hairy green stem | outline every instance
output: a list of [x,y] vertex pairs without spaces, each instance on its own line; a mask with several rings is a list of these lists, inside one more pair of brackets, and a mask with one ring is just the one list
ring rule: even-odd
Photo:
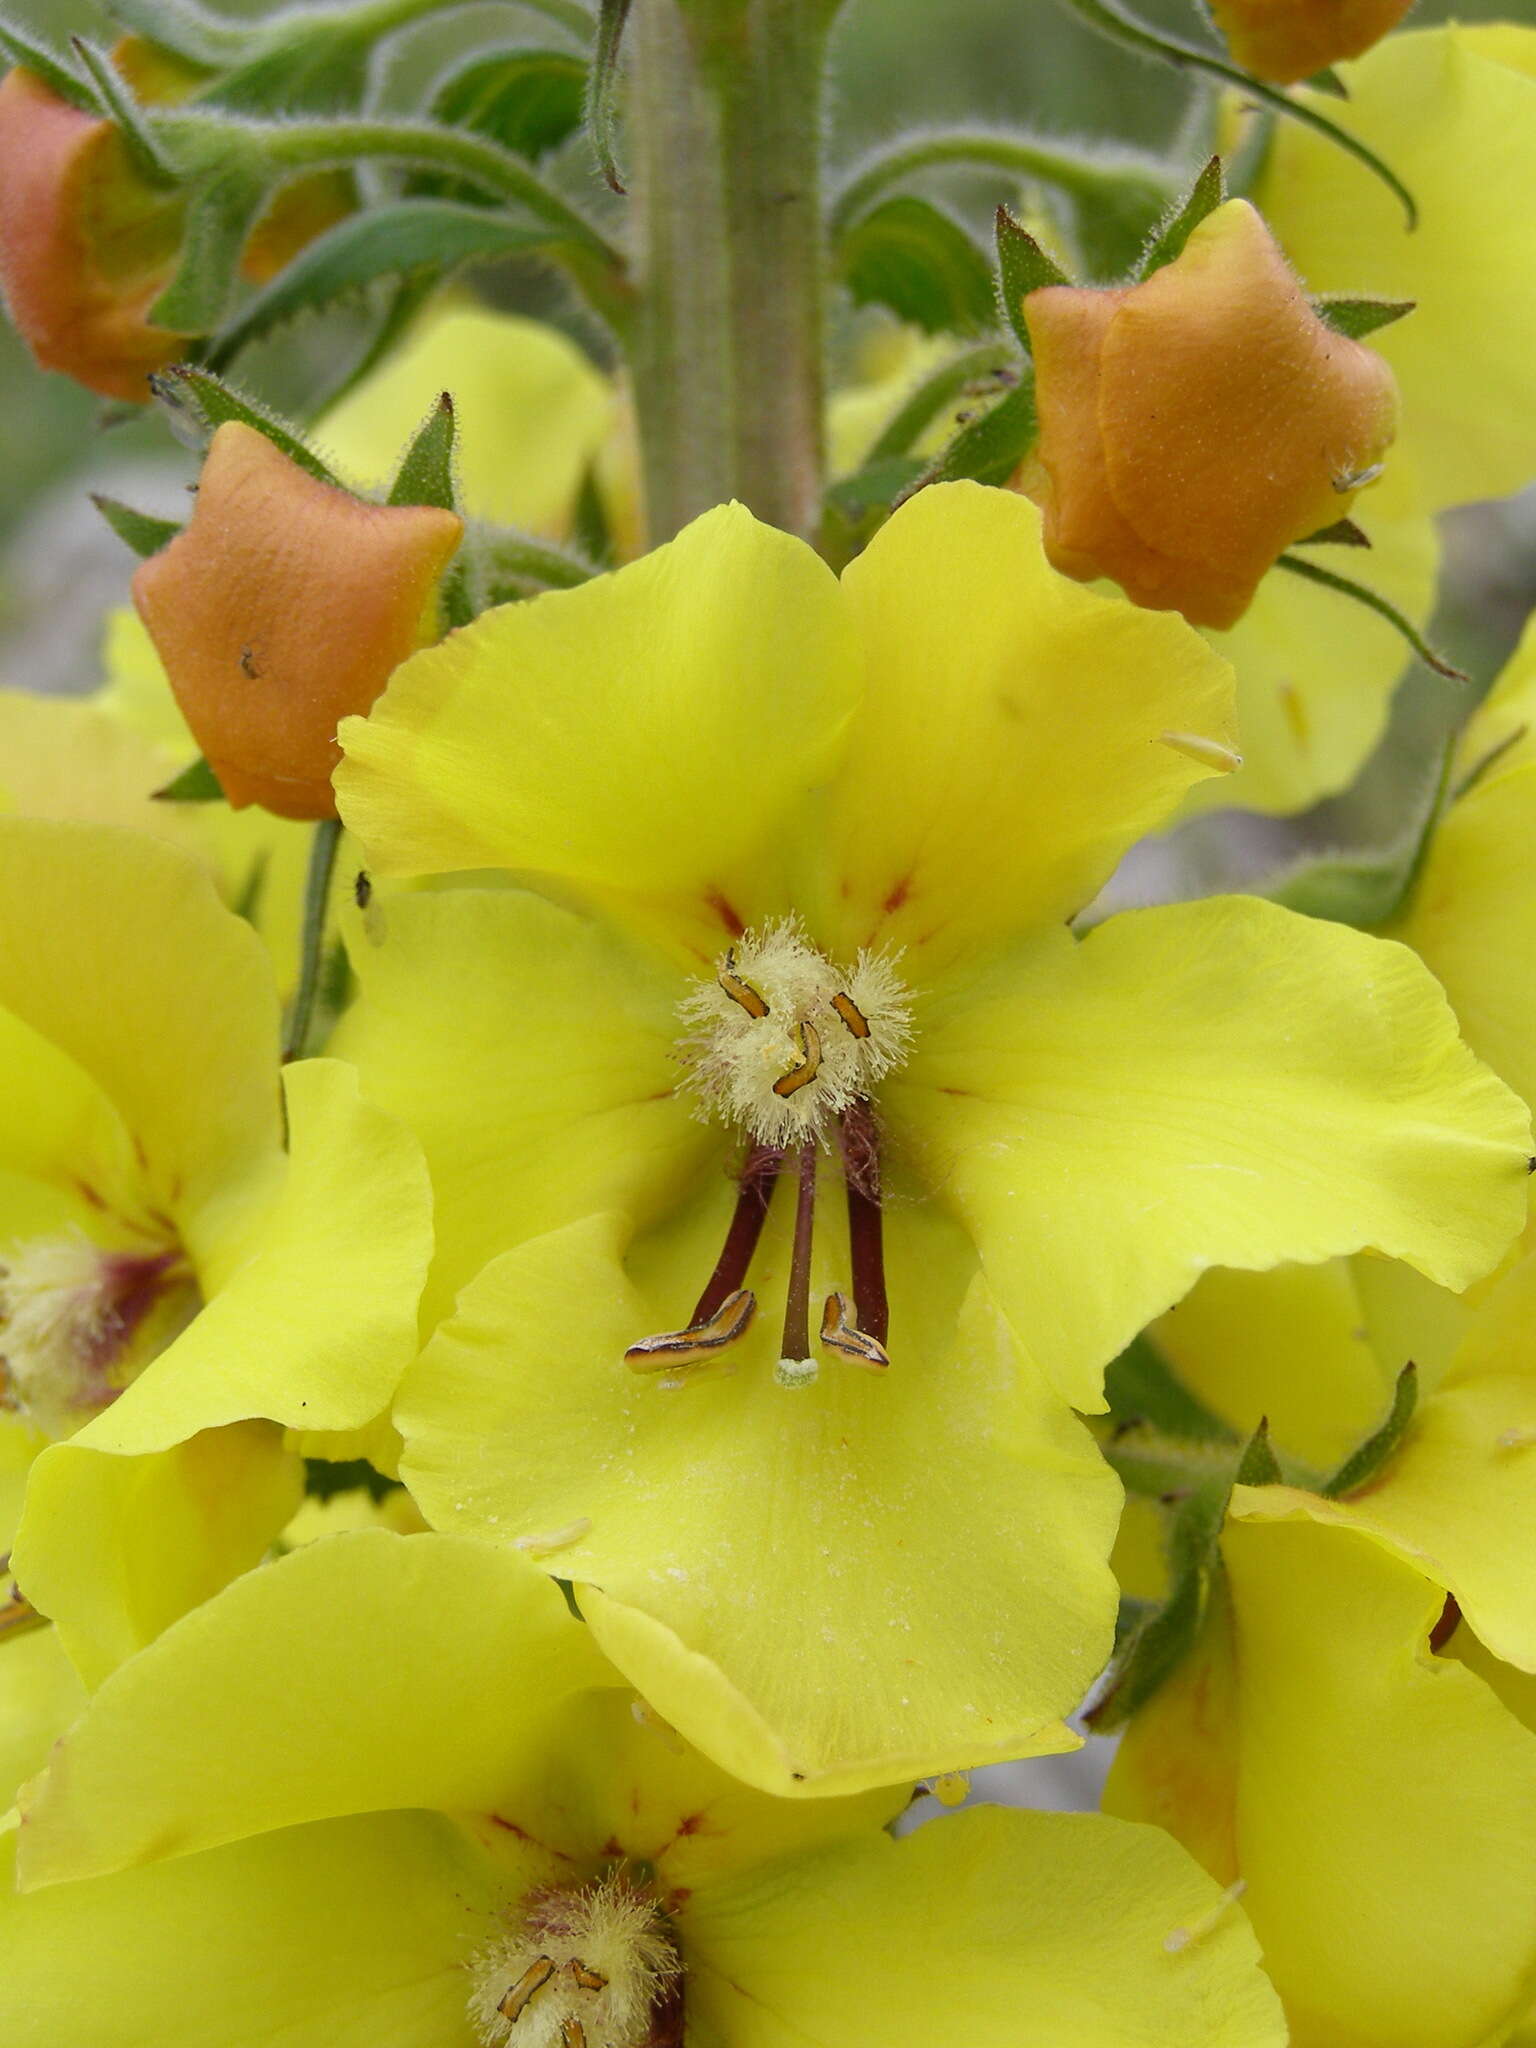
[[823,458],[823,251],[820,220],[821,99],[826,36],[833,10],[822,0],[636,0],[629,28],[633,61],[628,159],[636,215],[641,303],[633,368],[641,431],[649,538],[662,541],[711,504],[738,495],[764,520],[809,538],[819,525]]
[[307,1049],[321,974],[327,905],[342,829],[339,819],[327,819],[316,824],[307,872],[301,940],[300,973],[285,1033],[282,1056],[285,1062],[302,1057]]

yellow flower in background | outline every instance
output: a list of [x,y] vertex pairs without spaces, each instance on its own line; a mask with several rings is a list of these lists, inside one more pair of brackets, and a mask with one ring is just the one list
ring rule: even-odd
[[[1493,1260],[1524,1212],[1525,1118],[1455,1043],[1441,998],[1409,953],[1245,899],[1112,918],[1081,943],[1066,929],[1124,849],[1231,749],[1226,672],[1183,622],[1081,590],[1045,565],[1034,510],[1017,495],[959,485],[920,494],[836,583],[806,547],[726,508],[618,575],[488,616],[400,669],[370,720],[346,727],[338,797],[377,877],[505,868],[537,888],[376,895],[351,936],[362,997],[337,1040],[375,1098],[420,1135],[435,1179],[439,1253],[427,1307],[444,1322],[401,1391],[406,1474],[429,1521],[523,1544],[575,1581],[603,1646],[668,1717],[733,1772],[766,1788],[835,1790],[1050,1745],[1108,1644],[1106,1556],[1117,1491],[1067,1406],[1098,1406],[1102,1364],[1210,1261],[1263,1266],[1375,1242],[1460,1285]],[[986,1583],[994,1621],[980,1650],[960,1585]]]
[[1536,29],[1493,23],[1406,31],[1341,69],[1349,97],[1316,101],[1329,118],[1388,161],[1416,198],[1420,220],[1410,230],[1397,197],[1325,137],[1293,122],[1278,123],[1253,197],[1311,290],[1415,302],[1415,312],[1371,338],[1396,375],[1402,402],[1399,442],[1431,509],[1513,493],[1536,476],[1536,408],[1526,340],[1536,322],[1536,272],[1527,217],[1508,197],[1529,190],[1536,173]]
[[387,1116],[359,1099],[355,1075],[331,1059],[277,1069],[278,1006],[264,952],[249,927],[221,907],[197,862],[139,833],[29,820],[0,819],[0,1027],[9,1085],[0,1130],[0,1378],[15,1457],[31,1467],[11,1564],[29,1600],[52,1619],[81,1673],[90,1681],[261,1554],[295,1507],[300,1470],[281,1431],[348,1432],[378,1417],[415,1345],[415,1306],[430,1246],[429,1191],[415,1142]]
[[[1536,1259],[1527,1258],[1492,1294],[1385,1466],[1337,1500],[1296,1486],[1237,1487],[1222,1542],[1223,1562],[1199,1642],[1132,1722],[1110,1777],[1109,1810],[1169,1826],[1222,1884],[1244,1883],[1243,1898],[1286,2006],[1296,2048],[1470,2048],[1496,2038],[1530,2003],[1536,1976],[1536,1611],[1530,1566],[1536,1523]],[[1226,1276],[1226,1313],[1182,1329],[1178,1312],[1161,1326],[1181,1379],[1221,1414],[1245,1426],[1262,1406],[1278,1447],[1327,1468],[1334,1417],[1355,1400],[1347,1382],[1331,1408],[1326,1378],[1342,1334],[1328,1303],[1277,1275]],[[1398,1356],[1379,1360],[1378,1421]],[[1288,1347],[1292,1385],[1267,1364]]]
[[[0,1897],[6,1953],[0,2025],[13,2048],[54,2048],[63,2016],[81,2048],[195,2032],[226,2034],[232,2009],[248,2038],[324,2048],[680,2048],[684,2040],[754,2048],[918,2038],[1012,2048],[1022,2037],[1089,2048],[1280,2048],[1284,2029],[1245,1922],[1165,1835],[1098,1817],[979,1808],[934,1820],[900,1843],[883,1832],[906,1791],[810,1802],[777,1801],[729,1780],[638,1703],[548,1582],[522,1559],[462,1538],[373,1534],[330,1538],[239,1582],[114,1675],[28,1797],[14,1852],[25,1893]],[[81,1955],[91,1958],[91,1997],[80,1998]]]

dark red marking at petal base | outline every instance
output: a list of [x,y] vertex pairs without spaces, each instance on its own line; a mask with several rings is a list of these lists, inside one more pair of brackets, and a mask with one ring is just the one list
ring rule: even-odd
[[746,925],[730,902],[719,889],[711,889],[705,892],[704,901],[719,919],[726,930],[734,939],[744,936]]
[[913,877],[910,871],[896,883],[885,898],[881,908],[884,914],[891,915],[904,906],[911,896]]

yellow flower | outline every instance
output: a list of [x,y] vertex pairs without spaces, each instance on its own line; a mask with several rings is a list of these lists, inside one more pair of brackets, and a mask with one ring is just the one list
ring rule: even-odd
[[277,1085],[277,1001],[265,955],[251,929],[220,906],[198,863],[142,834],[35,820],[0,819],[0,1037],[8,1096],[0,1128],[0,1334],[8,1428],[25,1432],[16,1454],[32,1464],[12,1562],[26,1594],[55,1624],[88,1681],[259,1556],[293,1510],[299,1467],[280,1430],[349,1431],[378,1416],[415,1344],[415,1305],[430,1244],[428,1187],[416,1145],[394,1121],[359,1099],[355,1075],[332,1059],[295,1064]]
[[732,1783],[636,1701],[550,1584],[522,1560],[461,1538],[371,1533],[327,1539],[237,1583],[113,1677],[31,1794],[13,1847],[26,1893],[0,1895],[0,2030],[10,2048],[54,2048],[64,2025],[84,2047],[230,2033],[307,2048],[681,2048],[682,2041],[788,2048],[807,2041],[927,2040],[1012,2048],[1021,2026],[1063,2048],[1280,2048],[1284,2029],[1245,1924],[1166,1835],[1091,1816],[980,1809],[936,1819],[899,1843],[882,1828],[907,1794],[789,1803]]
[[[840,1789],[1047,1747],[1107,1648],[1115,1487],[1069,1408],[1098,1406],[1102,1364],[1208,1263],[1263,1266],[1375,1242],[1456,1286],[1488,1267],[1524,1211],[1525,1117],[1456,1044],[1441,997],[1408,952],[1239,898],[1113,918],[1079,944],[1067,927],[1125,848],[1231,753],[1228,675],[1184,622],[1084,591],[1044,563],[1034,509],[1014,494],[961,485],[920,494],[837,582],[806,547],[726,507],[616,576],[492,614],[403,666],[368,721],[347,724],[337,791],[376,876],[509,868],[534,887],[378,894],[352,935],[363,997],[338,1039],[374,1098],[418,1131],[435,1178],[440,1252],[428,1312],[459,1304],[408,1378],[397,1412],[410,1482],[429,1520],[524,1544],[577,1582],[599,1640],[660,1710],[735,1774],[769,1789]],[[987,1585],[991,1624],[979,1637],[967,1586]]]
[[[1530,2003],[1536,1975],[1536,1605],[1529,1566],[1536,1529],[1536,1259],[1530,1257],[1494,1291],[1386,1466],[1341,1499],[1289,1486],[1237,1487],[1221,1547],[1225,1565],[1197,1646],[1131,1725],[1109,1781],[1110,1810],[1169,1826],[1222,1884],[1239,1881],[1299,2048],[1470,2048],[1496,2038]],[[1319,1424],[1342,1333],[1330,1299],[1269,1276],[1228,1276],[1225,1310],[1168,1342],[1184,1381],[1239,1421],[1264,1403],[1278,1444],[1322,1465],[1335,1455]],[[1378,1377],[1378,1417],[1401,1354],[1373,1355],[1355,1332]],[[1296,1380],[1288,1387],[1267,1362],[1287,1348]],[[1357,1402],[1348,1382],[1335,1414]]]

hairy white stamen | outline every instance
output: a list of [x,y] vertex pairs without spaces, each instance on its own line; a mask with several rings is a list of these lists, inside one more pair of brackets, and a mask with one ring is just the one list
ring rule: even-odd
[[530,1895],[503,1933],[470,1958],[469,2017],[486,2048],[559,2048],[573,2040],[584,2040],[586,2048],[642,2048],[650,2035],[656,2004],[679,1974],[681,1963],[652,1896],[617,1873],[581,1887],[549,1887]]
[[[16,1245],[0,1256],[0,1402],[56,1441],[70,1435],[121,1391],[133,1371],[180,1328],[198,1304],[195,1289],[174,1252],[140,1253],[103,1250],[78,1232]],[[159,1344],[147,1345],[145,1323],[153,1312]],[[171,1322],[161,1313],[169,1305],[176,1310]]]
[[723,958],[714,977],[695,986],[679,1008],[688,1032],[678,1047],[703,1112],[744,1128],[763,1144],[789,1148],[824,1136],[840,1111],[870,1094],[881,1078],[904,1061],[911,1042],[910,996],[887,956],[863,951],[851,967],[839,967],[812,945],[798,920],[790,918],[745,935]]

